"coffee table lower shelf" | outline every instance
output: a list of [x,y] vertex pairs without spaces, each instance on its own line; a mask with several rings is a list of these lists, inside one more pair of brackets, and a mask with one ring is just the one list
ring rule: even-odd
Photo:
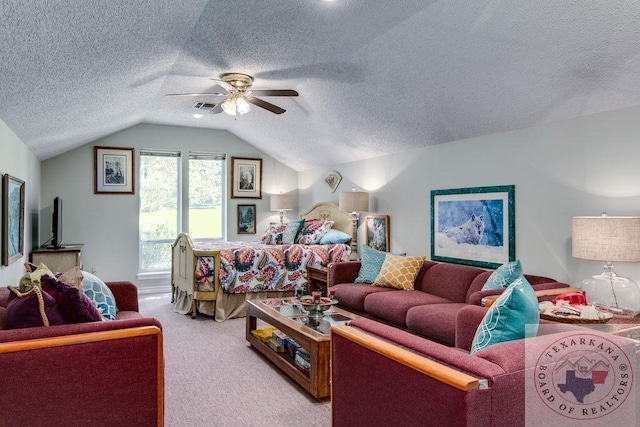
[[[254,348],[268,359],[294,381],[318,400],[330,398],[330,336],[307,330],[295,321],[279,314],[268,313],[261,307],[251,301],[247,301],[247,308],[246,339]],[[265,342],[255,337],[251,332],[257,328],[257,319],[260,319],[279,330],[294,340],[310,354],[310,365],[309,375],[297,367],[294,362],[283,354],[275,351]]]

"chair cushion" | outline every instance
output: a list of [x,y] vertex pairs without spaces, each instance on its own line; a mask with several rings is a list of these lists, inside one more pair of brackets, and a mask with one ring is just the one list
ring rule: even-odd
[[400,256],[391,254],[387,254],[379,274],[373,282],[373,286],[378,286],[391,287],[396,289],[413,290],[415,280],[424,262],[425,256]]
[[391,292],[395,290],[391,288],[374,287],[369,284],[359,283],[344,283],[335,285],[331,288],[336,288],[336,299],[339,301],[339,305],[347,308],[361,312],[365,310],[364,305],[365,298],[369,295],[374,293]]
[[523,275],[512,282],[491,306],[483,318],[475,334],[471,349],[472,354],[492,344],[535,336],[539,325],[539,316],[538,303],[535,292]]
[[405,320],[408,329],[418,334],[450,346],[455,346],[455,341],[456,321],[459,310],[468,305],[465,303],[449,303],[445,304],[432,304],[413,307],[407,311]]

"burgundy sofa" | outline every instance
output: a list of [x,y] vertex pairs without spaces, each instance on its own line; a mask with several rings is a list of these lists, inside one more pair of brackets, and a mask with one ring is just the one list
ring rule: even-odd
[[6,287],[0,289],[0,376],[2,383],[0,390],[0,424],[21,426],[49,425],[53,426],[86,425],[111,425],[150,426],[163,424],[164,394],[163,342],[161,324],[155,319],[142,317],[138,311],[137,287],[132,282],[108,282],[119,310],[114,321],[107,321],[7,330],[6,325],[6,307],[9,291]]
[[[448,346],[454,346],[456,339],[456,321],[459,311],[469,305],[481,305],[483,298],[501,293],[503,289],[482,291],[483,286],[492,272],[476,267],[456,264],[425,261],[414,282],[414,290],[410,291],[383,287],[376,287],[366,283],[354,283],[360,268],[360,262],[331,263],[328,280],[328,286],[335,287],[338,306],[361,316],[404,329]],[[547,277],[532,275],[524,275],[536,291],[567,287],[568,285]]]

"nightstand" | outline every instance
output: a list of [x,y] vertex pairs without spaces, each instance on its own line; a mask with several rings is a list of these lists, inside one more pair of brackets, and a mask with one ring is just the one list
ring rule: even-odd
[[316,265],[312,266],[307,266],[307,274],[308,286],[307,293],[311,293],[313,291],[321,291],[323,295],[327,295],[327,290],[328,276],[329,268],[323,266]]

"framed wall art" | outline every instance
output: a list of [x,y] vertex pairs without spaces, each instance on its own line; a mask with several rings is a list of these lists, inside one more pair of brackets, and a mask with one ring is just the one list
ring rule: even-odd
[[24,222],[25,200],[25,182],[8,174],[4,174],[2,181],[2,264],[6,266],[22,257],[24,253]]
[[389,215],[367,215],[365,218],[365,223],[366,245],[380,251],[389,252],[390,248],[389,219]]
[[135,161],[134,148],[110,147],[94,146],[94,194],[135,194],[135,170],[134,163]]
[[256,234],[256,204],[249,204],[247,205],[238,205],[238,234]]
[[499,186],[465,188],[431,191],[431,259],[435,261],[443,261],[471,265],[488,268],[496,268],[507,262],[515,260],[515,187],[511,185]]
[[262,199],[261,189],[262,177],[262,159],[258,158],[247,158],[231,157],[231,198],[253,198]]
[[342,179],[342,176],[336,171],[332,171],[328,172],[324,179],[324,182],[330,190],[332,194],[337,188]]

